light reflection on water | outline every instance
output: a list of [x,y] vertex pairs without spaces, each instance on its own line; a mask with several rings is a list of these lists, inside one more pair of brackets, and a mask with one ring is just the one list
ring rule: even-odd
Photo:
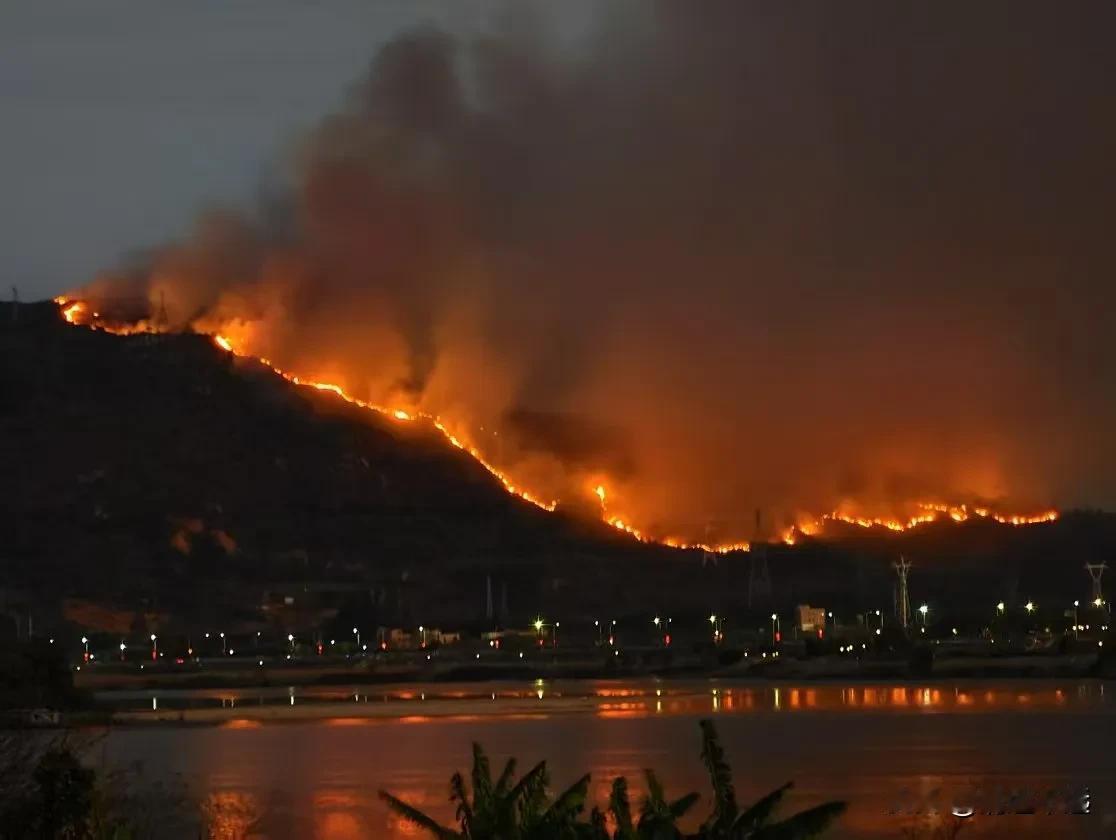
[[639,792],[643,767],[655,767],[675,796],[692,789],[707,792],[698,752],[697,719],[715,714],[743,796],[757,797],[789,778],[797,781],[794,808],[845,797],[852,805],[838,838],[898,837],[912,819],[886,815],[904,789],[924,797],[940,787],[947,798],[977,783],[1043,789],[1068,783],[1090,784],[1097,813],[1087,817],[976,817],[961,837],[1116,837],[1116,822],[1105,822],[1116,801],[1116,763],[1110,757],[1116,707],[1102,682],[1013,682],[906,685],[840,684],[765,685],[695,680],[691,682],[576,682],[407,687],[376,692],[367,688],[159,693],[159,709],[216,710],[219,726],[118,727],[106,740],[106,753],[114,763],[142,759],[151,770],[182,773],[213,819],[215,838],[400,838],[425,836],[386,812],[375,793],[382,786],[444,820],[452,819],[447,780],[455,770],[467,768],[472,740],[484,742],[497,764],[514,754],[523,769],[547,757],[556,788],[590,771],[592,800],[604,804],[613,777],[623,774]]
[[[1088,681],[1044,684],[1005,681],[996,684],[812,685],[745,684],[721,681],[614,683],[599,681],[546,682],[539,680],[529,684],[482,683],[465,686],[381,689],[365,687],[298,687],[177,691],[172,690],[108,692],[98,695],[99,701],[120,711],[128,720],[167,719],[221,721],[244,727],[251,718],[383,717],[408,719],[493,713],[490,704],[497,704],[500,714],[558,713],[564,711],[593,712],[605,718],[654,714],[697,714],[709,712],[771,712],[877,710],[933,712],[987,711],[1052,707],[1089,708],[1107,704],[1104,683]],[[276,706],[287,706],[280,714],[274,714]],[[335,708],[347,704],[349,712]]]

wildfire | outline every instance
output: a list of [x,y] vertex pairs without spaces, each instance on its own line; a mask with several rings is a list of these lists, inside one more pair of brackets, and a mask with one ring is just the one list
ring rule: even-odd
[[[998,513],[984,507],[973,507],[936,502],[922,502],[915,506],[918,512],[906,518],[862,517],[847,509],[840,509],[819,517],[805,516],[781,534],[782,543],[793,546],[802,536],[817,536],[825,530],[827,523],[839,523],[867,529],[881,528],[897,532],[904,532],[946,518],[958,524],[973,519],[989,519],[1005,525],[1024,526],[1055,521],[1059,515],[1055,509],[1028,515]],[[227,335],[215,333],[209,336],[217,347],[236,356],[253,359],[294,385],[329,392],[351,404],[400,422],[422,421],[434,428],[454,447],[467,453],[500,483],[506,491],[543,510],[551,512],[557,508],[557,500],[546,500],[515,484],[509,476],[485,458],[477,448],[465,442],[437,415],[374,404],[349,394],[338,384],[303,378],[281,368],[268,359],[245,352]],[[679,538],[654,536],[642,531],[625,518],[607,512],[608,502],[613,496],[602,482],[592,484],[589,489],[599,503],[603,522],[641,542],[663,545],[674,548],[723,554],[751,550],[748,542],[714,544],[689,542]],[[133,324],[113,324],[102,321],[98,312],[91,311],[84,301],[59,297],[54,299],[66,323],[121,335],[156,331],[149,322],[143,321]]]
[[62,316],[70,325],[76,325],[82,322],[86,309],[85,304],[79,301],[71,301],[61,298],[55,298],[55,302],[60,306]]
[[917,505],[920,512],[905,519],[860,517],[844,512],[836,511],[814,519],[808,519],[789,529],[783,535],[784,542],[794,545],[798,534],[813,536],[824,530],[826,522],[836,522],[868,529],[881,528],[898,532],[908,531],[921,525],[939,521],[944,518],[960,523],[975,519],[990,519],[1005,525],[1021,526],[1052,522],[1058,519],[1060,513],[1052,509],[1029,515],[1014,514],[1010,515],[995,513],[984,507],[970,507],[964,504],[953,505],[937,502],[924,502]]

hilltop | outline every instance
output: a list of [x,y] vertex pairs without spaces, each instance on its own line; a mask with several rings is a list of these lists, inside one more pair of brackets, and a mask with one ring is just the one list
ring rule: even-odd
[[[7,582],[44,606],[69,598],[153,613],[194,624],[217,615],[252,620],[270,593],[321,588],[350,592],[386,621],[404,622],[418,617],[465,623],[484,616],[487,576],[492,576],[496,612],[507,602],[510,622],[543,610],[580,616],[740,608],[746,598],[748,557],[737,553],[704,567],[699,553],[644,545],[573,512],[547,513],[507,493],[486,470],[425,423],[402,424],[351,406],[333,395],[293,385],[258,363],[224,353],[207,337],[193,334],[120,336],[68,326],[50,302],[0,309],[0,439],[3,487],[1,570]],[[1084,561],[1104,559],[1116,545],[1116,519],[1106,514],[1077,512],[1050,524],[1015,528],[988,521],[933,524],[903,535],[833,525],[822,539],[769,550],[775,600],[784,606],[807,600],[851,609],[890,602],[889,562],[901,551],[915,562],[918,591],[972,605],[1011,594],[1039,599],[1084,597]]]

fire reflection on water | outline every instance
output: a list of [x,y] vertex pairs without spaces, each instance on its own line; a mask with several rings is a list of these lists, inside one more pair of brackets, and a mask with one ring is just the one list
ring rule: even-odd
[[[1112,719],[1099,682],[1016,682],[937,684],[770,684],[695,680],[683,682],[529,682],[392,690],[390,717],[365,718],[366,710],[384,707],[360,692],[330,689],[330,716],[278,725],[244,718],[254,704],[241,702],[221,729],[196,728],[147,730],[179,747],[181,768],[201,782],[202,802],[212,839],[310,837],[339,840],[361,837],[405,838],[425,835],[388,812],[375,794],[382,786],[440,820],[453,821],[446,783],[451,771],[469,768],[468,742],[476,738],[489,749],[495,771],[513,754],[526,766],[542,758],[551,760],[554,786],[561,787],[581,772],[592,771],[591,802],[606,803],[612,778],[626,775],[634,801],[643,793],[642,767],[660,769],[669,788],[700,789],[703,781],[695,744],[684,740],[699,717],[720,717],[732,758],[746,763],[749,749],[783,754],[778,772],[793,774],[803,806],[836,794],[854,804],[835,839],[900,836],[900,816],[888,815],[905,790],[918,801],[943,787],[943,803],[975,779],[1011,786],[1023,779],[1042,791],[1086,777],[1104,788],[1104,758],[1090,759],[1092,742],[1084,728]],[[823,761],[813,750],[834,729],[849,734],[851,754]],[[1067,735],[1024,747],[1016,736],[1023,718]],[[315,689],[306,688],[295,709],[312,708]],[[1034,756],[1033,767],[1020,760],[1024,754]],[[766,784],[745,774],[748,783]]]

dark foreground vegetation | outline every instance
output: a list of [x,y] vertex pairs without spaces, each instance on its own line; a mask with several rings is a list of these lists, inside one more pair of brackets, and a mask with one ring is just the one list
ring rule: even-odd
[[208,836],[201,813],[194,819],[182,794],[144,781],[141,767],[113,773],[98,772],[81,759],[96,747],[95,736],[65,734],[57,737],[30,731],[0,732],[0,840],[137,840],[149,838]]
[[634,814],[625,777],[614,779],[606,813],[595,806],[587,819],[583,819],[590,777],[586,774],[552,800],[547,791],[549,779],[546,761],[538,763],[516,782],[516,759],[510,759],[494,782],[488,758],[479,744],[474,744],[470,791],[461,772],[454,775],[450,783],[451,801],[456,803],[458,828],[444,827],[432,818],[383,790],[379,795],[396,814],[429,832],[437,840],[800,840],[821,836],[846,808],[845,802],[828,802],[777,821],[775,811],[793,784],[788,782],[745,808],[737,802],[732,773],[712,720],[700,722],[702,738],[701,758],[708,772],[712,790],[712,810],[694,834],[682,831],[677,824],[698,802],[701,796],[695,791],[670,801],[653,770],[645,770],[647,794]]

